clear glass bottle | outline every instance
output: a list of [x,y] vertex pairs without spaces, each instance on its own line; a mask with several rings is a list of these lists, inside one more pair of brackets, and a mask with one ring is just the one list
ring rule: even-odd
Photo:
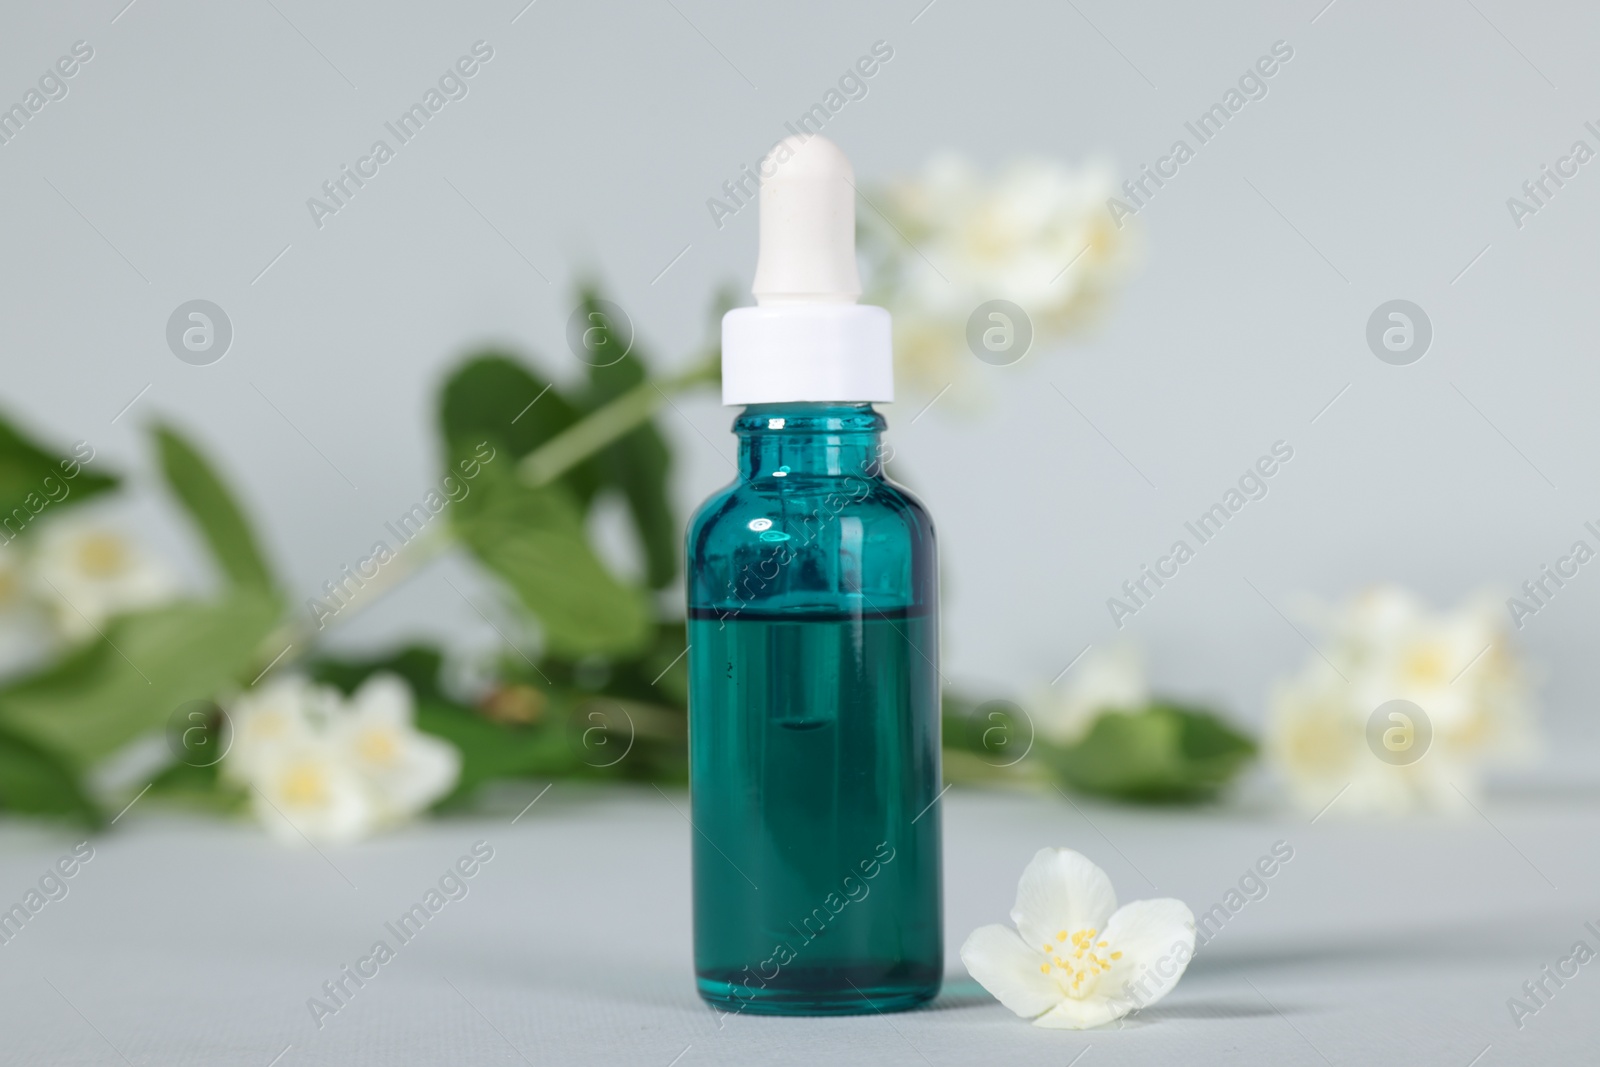
[[940,760],[937,592],[934,530],[924,506],[884,475],[883,418],[868,403],[749,404],[733,423],[739,444],[739,478],[704,504],[691,521],[687,549],[695,963],[700,995],[726,1012],[828,1014],[908,1009],[935,996],[943,968],[940,875]]

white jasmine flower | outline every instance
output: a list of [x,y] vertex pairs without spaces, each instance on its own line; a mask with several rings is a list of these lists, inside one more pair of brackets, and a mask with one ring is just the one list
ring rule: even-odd
[[253,811],[267,830],[284,843],[297,844],[303,837],[314,842],[346,843],[368,836],[379,826],[378,809],[356,770],[337,747],[321,736],[306,736],[269,749],[260,755],[251,783]]
[[1157,1001],[1176,985],[1194,951],[1195,924],[1191,910],[1175,898],[1138,901],[1119,907],[1107,874],[1082,854],[1060,847],[1039,850],[1022,874],[1011,918],[1017,929],[997,924],[977,928],[962,946],[960,956],[970,975],[1010,1010],[1042,1027],[1080,1029],[1105,1024]]
[[174,598],[178,584],[169,569],[121,533],[106,526],[71,518],[48,523],[40,532],[40,541],[32,562],[38,595],[49,605],[60,632],[69,640],[81,640],[90,636],[114,615],[155,607]]
[[[1525,757],[1535,745],[1525,678],[1499,606],[1485,597],[1453,612],[1432,613],[1412,592],[1387,585],[1365,591],[1340,608],[1323,615],[1325,661],[1314,655],[1297,675],[1279,684],[1272,699],[1266,750],[1286,776],[1297,799],[1310,810],[1319,810],[1338,794],[1338,810],[1345,813],[1401,813],[1417,809],[1463,808],[1481,792],[1483,771],[1488,766]],[[1374,749],[1392,723],[1383,715],[1376,736],[1368,725],[1375,711],[1392,699],[1411,702],[1421,714],[1406,712],[1416,753],[1386,760]]]
[[340,698],[338,692],[330,687],[318,686],[301,676],[285,675],[276,677],[261,687],[242,694],[226,712],[232,729],[232,744],[223,767],[224,775],[242,785],[250,785],[267,759],[277,752],[311,741],[320,731],[320,724],[336,711]]
[[390,675],[374,675],[348,700],[335,689],[294,677],[278,679],[236,701],[230,712],[234,740],[224,765],[225,776],[250,788],[256,815],[270,831],[285,841],[352,841],[413,817],[450,791],[459,776],[460,755],[449,743],[415,730],[411,692],[402,680]]
[[453,788],[460,771],[460,754],[451,744],[414,729],[412,693],[404,681],[393,675],[373,675],[351,696],[347,712],[334,718],[329,734],[375,796],[383,820],[401,821],[427,808]]
[[30,586],[24,554],[10,543],[0,543],[0,677],[29,665],[45,656],[52,644],[48,626],[44,625],[43,608]]
[[887,305],[896,317],[896,365],[920,388],[937,391],[972,368],[965,338],[967,320],[978,305],[997,297],[1023,307],[1032,321],[1035,348],[1089,323],[1132,262],[1131,229],[1117,230],[1105,205],[1116,190],[1111,168],[1100,163],[1076,170],[1049,160],[1018,159],[994,177],[984,176],[960,156],[945,154],[932,159],[920,177],[894,183],[871,196],[888,220],[871,211],[860,215],[864,233],[878,254],[867,299]]
[[1142,708],[1150,702],[1151,696],[1141,655],[1133,645],[1124,643],[1105,650],[1091,649],[1069,672],[1061,690],[1052,689],[1034,704],[1040,711],[1036,725],[1041,736],[1057,744],[1070,745],[1082,739],[1102,712],[1114,710],[1130,711]]

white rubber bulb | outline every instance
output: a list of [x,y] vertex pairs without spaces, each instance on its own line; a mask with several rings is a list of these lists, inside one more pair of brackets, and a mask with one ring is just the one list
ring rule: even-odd
[[792,136],[777,143],[760,167],[759,248],[753,291],[759,306],[801,303],[854,304],[861,293],[855,246],[855,192],[853,168],[840,148],[822,136]]

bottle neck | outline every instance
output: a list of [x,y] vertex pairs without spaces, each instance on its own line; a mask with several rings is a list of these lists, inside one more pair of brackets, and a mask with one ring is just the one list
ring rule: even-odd
[[827,403],[750,404],[736,419],[733,429],[739,440],[738,466],[742,481],[788,477],[792,475],[881,478],[884,459],[880,438],[887,421],[868,404]]

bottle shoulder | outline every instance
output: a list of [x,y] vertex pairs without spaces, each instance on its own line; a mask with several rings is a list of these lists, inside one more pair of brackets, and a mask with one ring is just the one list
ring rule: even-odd
[[750,533],[773,533],[767,540],[776,542],[806,531],[786,527],[847,519],[871,526],[877,534],[888,534],[897,526],[914,539],[934,541],[934,525],[928,509],[909,489],[885,477],[837,476],[790,476],[785,479],[770,477],[734,482],[708,497],[690,517],[688,543],[691,549],[706,539],[732,535],[742,537]]
[[787,610],[800,605],[847,610],[858,601],[871,610],[930,608],[936,601],[936,547],[933,525],[925,507],[908,490],[882,477],[813,477],[790,480],[767,478],[742,481],[713,494],[692,517],[687,543],[690,608],[694,610]]

